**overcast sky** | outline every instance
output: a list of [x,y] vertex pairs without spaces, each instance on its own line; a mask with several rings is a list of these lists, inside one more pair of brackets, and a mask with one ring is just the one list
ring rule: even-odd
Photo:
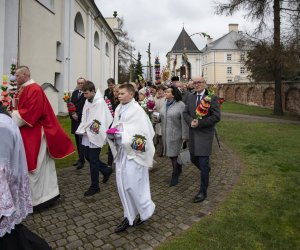
[[[151,44],[151,53],[152,63],[154,63],[154,57],[159,56],[161,64],[163,67],[166,62],[166,54],[171,50],[183,27],[183,25],[189,35],[199,32],[205,32],[211,36],[214,40],[229,32],[228,31],[228,23],[239,23],[239,30],[246,31],[250,31],[254,29],[254,24],[244,19],[242,12],[231,17],[221,16],[215,15],[215,0],[125,0],[95,0],[101,13],[105,17],[112,17],[114,11],[118,11],[118,17],[124,17],[124,29],[134,41],[134,45],[136,49],[135,54],[139,51],[142,56],[142,62],[145,66],[148,59],[147,52],[149,41]],[[206,39],[197,34],[191,37],[198,48],[202,49],[206,43]]]

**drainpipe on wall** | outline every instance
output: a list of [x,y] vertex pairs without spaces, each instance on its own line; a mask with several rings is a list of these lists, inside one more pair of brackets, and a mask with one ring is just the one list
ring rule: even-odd
[[19,66],[20,66],[20,48],[21,32],[21,18],[22,2],[23,1],[19,0],[18,17],[18,39],[17,44],[18,42],[17,47],[17,60],[16,65]]

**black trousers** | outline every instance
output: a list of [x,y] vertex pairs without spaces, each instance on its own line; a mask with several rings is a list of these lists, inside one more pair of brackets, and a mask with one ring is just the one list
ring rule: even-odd
[[76,147],[77,149],[79,160],[82,163],[86,162],[85,161],[85,153],[84,155],[85,146],[82,145],[82,135],[78,135],[77,134],[73,135],[75,136]]
[[196,156],[192,154],[191,155],[191,161],[200,171],[200,192],[204,194],[206,196],[209,183],[209,174],[210,170],[209,161],[209,156]]

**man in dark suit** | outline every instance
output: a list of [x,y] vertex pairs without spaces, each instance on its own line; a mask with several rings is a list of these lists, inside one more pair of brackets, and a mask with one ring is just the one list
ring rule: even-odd
[[114,89],[115,84],[115,80],[113,78],[109,78],[107,81],[107,84],[108,88],[106,89],[104,93],[104,97],[108,98],[113,106],[115,101],[115,99],[113,91]]
[[[203,77],[196,77],[193,81],[195,93],[190,93],[186,101],[186,105],[185,109],[183,113],[184,118],[189,127],[189,148],[190,152],[191,160],[197,167],[200,171],[200,177],[201,181],[200,185],[200,189],[198,193],[194,198],[194,202],[202,202],[207,196],[207,190],[209,182],[209,174],[210,170],[209,161],[209,156],[211,155],[213,139],[215,134],[215,127],[216,123],[220,121],[220,113],[219,104],[216,96],[208,96],[208,92],[206,88],[206,83]],[[210,99],[209,107],[206,113],[201,116],[201,119],[196,117],[196,108],[199,104],[203,98]]]
[[73,165],[78,167],[76,168],[79,169],[83,168],[85,160],[84,155],[84,147],[82,144],[82,135],[78,135],[74,133],[77,129],[81,121],[83,108],[86,99],[83,94],[81,90],[86,81],[84,78],[81,77],[77,79],[77,86],[76,88],[73,92],[71,97],[71,101],[75,106],[77,111],[69,114],[71,119],[71,133],[74,134],[76,143],[77,150],[79,158]]
[[[114,94],[115,80],[113,78],[109,78],[107,81],[107,86],[109,87],[105,90],[104,94],[104,98],[108,98],[110,100],[113,110],[113,112],[116,108],[115,98]],[[108,147],[108,159],[107,161],[108,167],[112,167],[113,161],[113,155],[109,146]]]

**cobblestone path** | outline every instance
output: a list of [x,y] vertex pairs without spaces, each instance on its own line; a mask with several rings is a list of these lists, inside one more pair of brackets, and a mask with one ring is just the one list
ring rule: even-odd
[[129,227],[126,232],[115,234],[114,230],[123,218],[123,212],[116,188],[115,173],[113,173],[108,183],[100,185],[101,192],[91,197],[85,198],[83,194],[89,186],[90,182],[89,170],[87,164],[82,170],[77,170],[73,167],[66,168],[58,171],[58,176],[61,198],[56,205],[46,210],[28,216],[24,224],[42,237],[55,249],[152,249],[171,236],[176,235],[185,230],[204,216],[211,213],[225,197],[226,193],[232,189],[240,173],[240,162],[225,145],[221,145],[221,149],[214,145],[214,152],[211,158],[211,168],[210,185],[208,191],[208,198],[202,203],[193,204],[192,200],[199,187],[199,171],[195,166],[189,165],[184,167],[177,186],[169,188],[169,183],[171,175],[171,164],[168,158],[155,157],[156,163],[150,174],[150,181],[152,198],[156,206],[156,210],[152,218],[143,224],[136,227]]

